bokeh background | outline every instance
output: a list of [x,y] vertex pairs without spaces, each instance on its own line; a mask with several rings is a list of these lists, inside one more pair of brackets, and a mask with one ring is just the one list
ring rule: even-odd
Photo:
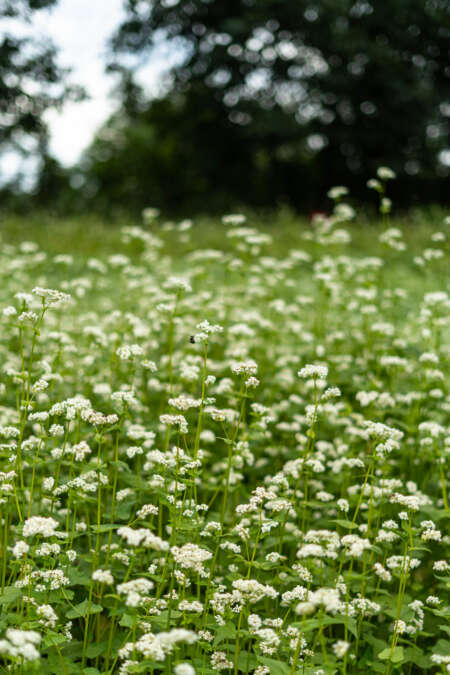
[[354,200],[375,205],[376,197],[367,192],[366,183],[380,165],[390,166],[398,175],[392,195],[398,208],[449,203],[450,29],[450,4],[444,0],[210,0],[0,0],[0,207],[3,212],[26,212],[136,214],[151,205],[170,215],[219,214],[236,208],[271,209],[286,207],[305,214],[328,209],[327,190],[333,185],[348,185]]

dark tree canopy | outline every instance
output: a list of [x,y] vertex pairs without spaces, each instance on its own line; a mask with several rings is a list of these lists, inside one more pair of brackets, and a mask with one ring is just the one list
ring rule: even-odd
[[[55,47],[49,42],[17,34],[17,20],[27,23],[34,12],[55,5],[58,0],[0,0],[0,19],[2,26],[0,41],[0,148],[11,148],[20,152],[38,151],[42,154],[46,154],[47,131],[43,116],[47,109],[60,105],[68,98],[80,98],[82,93],[79,88],[68,86],[64,82],[67,71],[60,68],[57,64]],[[10,19],[15,20],[11,28]]]
[[[165,191],[161,176],[172,180],[166,191],[170,199],[174,189],[186,195],[195,181],[195,194],[211,194],[219,188],[239,200],[263,203],[286,198],[300,205],[317,200],[316,194],[335,182],[359,185],[381,164],[389,164],[425,197],[432,181],[438,190],[446,168],[439,160],[445,147],[450,109],[450,4],[443,0],[268,0],[125,0],[126,18],[111,41],[116,64],[145,61],[162,38],[181,55],[163,100],[137,105],[133,87],[123,88],[126,113],[119,130],[118,154],[124,158],[127,142],[133,143],[133,129],[126,129],[127,123],[140,129],[141,160],[128,168],[129,198],[145,192],[150,196]],[[96,164],[95,150],[91,159],[101,189],[106,171],[109,180],[117,169],[118,155],[109,167],[106,160]],[[146,160],[152,167],[143,172]],[[153,176],[151,184],[141,182]]]

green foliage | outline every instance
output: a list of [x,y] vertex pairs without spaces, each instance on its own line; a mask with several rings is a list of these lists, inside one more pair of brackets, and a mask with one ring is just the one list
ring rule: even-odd
[[[101,133],[85,159],[85,175],[91,190],[96,190],[101,203],[118,204],[124,199],[142,209],[149,201],[167,209],[218,210],[242,203],[257,205],[289,202],[298,207],[318,208],[323,193],[332,184],[345,182],[356,192],[380,163],[387,162],[401,175],[396,196],[411,204],[411,197],[438,201],[447,198],[444,186],[445,169],[438,158],[446,143],[445,127],[450,90],[448,72],[450,12],[448,3],[441,0],[390,0],[374,3],[343,0],[327,2],[260,0],[154,2],[126,0],[126,17],[112,41],[116,66],[123,76],[122,96],[123,108]],[[147,103],[121,60],[124,54],[141,65],[163,39],[181,56],[162,99]]]

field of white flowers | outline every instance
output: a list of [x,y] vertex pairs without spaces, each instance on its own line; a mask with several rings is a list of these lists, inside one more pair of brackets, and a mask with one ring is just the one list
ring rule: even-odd
[[366,249],[352,245],[353,215],[342,189],[334,189],[335,212],[286,237],[287,246],[235,213],[217,223],[219,247],[206,247],[201,232],[189,222],[160,224],[152,210],[146,210],[144,226],[123,228],[121,248],[112,254],[99,243],[97,256],[48,253],[34,242],[2,243],[0,257],[2,328],[0,339],[0,547],[0,672],[62,674],[134,673],[295,675],[450,672],[449,399],[447,387],[449,310],[446,224],[429,228],[419,248],[408,231],[390,225],[383,181],[373,184],[381,197],[382,224],[366,238]]

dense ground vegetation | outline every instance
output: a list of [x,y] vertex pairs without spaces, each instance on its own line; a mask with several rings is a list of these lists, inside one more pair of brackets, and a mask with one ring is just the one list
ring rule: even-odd
[[161,223],[152,209],[144,212],[144,224],[110,231],[96,227],[72,237],[44,229],[5,230],[0,255],[2,317],[0,407],[1,580],[0,655],[2,672],[211,674],[217,672],[265,675],[447,672],[450,666],[448,492],[449,471],[448,324],[450,304],[448,292],[447,222],[410,227],[388,222],[389,202],[383,202],[380,223],[363,231],[336,189],[334,215],[309,223],[260,229],[237,213],[208,228],[191,222]]

